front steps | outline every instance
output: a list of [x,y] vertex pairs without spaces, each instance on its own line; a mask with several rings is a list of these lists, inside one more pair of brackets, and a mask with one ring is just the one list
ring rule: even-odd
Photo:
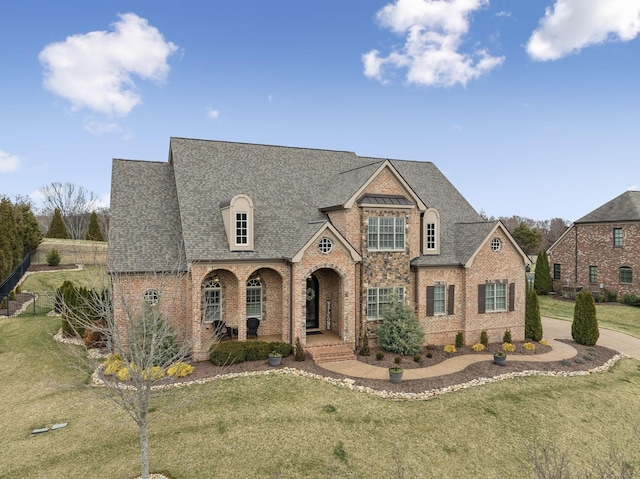
[[334,344],[330,345],[306,346],[306,351],[317,364],[320,364],[330,362],[354,360],[357,359],[353,351],[353,347],[343,344]]

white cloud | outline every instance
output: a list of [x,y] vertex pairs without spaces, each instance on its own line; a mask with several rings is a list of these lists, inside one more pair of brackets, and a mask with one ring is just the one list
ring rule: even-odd
[[84,128],[89,132],[95,135],[98,135],[114,133],[118,133],[122,131],[122,129],[117,123],[113,122],[106,122],[98,121],[93,118],[87,118],[84,122]]
[[530,38],[526,48],[529,55],[535,60],[545,61],[558,59],[592,45],[618,40],[623,41],[629,41],[635,38],[640,30],[640,0],[556,0],[554,7],[546,9],[545,16],[540,20],[540,24]]
[[220,113],[218,110],[211,108],[210,107],[207,111],[207,117],[210,119],[216,119],[219,117]]
[[177,46],[170,42],[166,42],[161,34],[156,28],[149,25],[147,20],[132,13],[120,15],[111,32],[97,31],[67,37],[65,41],[49,44],[39,53],[39,59],[44,69],[44,87],[54,93],[70,101],[74,110],[85,108],[108,114],[125,115],[142,102],[134,81],[134,76],[159,83],[165,79],[169,72],[168,57],[177,51]]
[[406,38],[404,45],[400,48],[394,50],[387,56],[382,56],[378,50],[372,50],[362,56],[365,76],[386,82],[384,76],[385,70],[396,68],[406,68],[408,82],[424,85],[449,87],[459,83],[463,85],[485,74],[502,63],[505,57],[492,57],[485,49],[479,48],[472,53],[464,53],[460,51],[463,39],[469,28],[469,18],[472,13],[489,4],[489,0],[396,0],[395,3],[387,5],[377,12],[377,19],[381,25]]
[[0,173],[10,173],[17,170],[20,166],[20,160],[18,156],[12,155],[1,150],[0,151]]

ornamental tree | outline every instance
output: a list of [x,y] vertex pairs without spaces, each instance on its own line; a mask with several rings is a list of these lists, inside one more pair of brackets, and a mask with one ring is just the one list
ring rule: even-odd
[[599,331],[596,313],[595,303],[592,295],[587,289],[579,292],[576,298],[574,309],[574,315],[571,330],[573,339],[579,344],[590,346],[595,345],[599,337]]
[[551,291],[552,283],[548,258],[546,251],[542,250],[538,255],[536,262],[534,285],[535,292],[539,295],[547,295]]
[[378,336],[378,340],[382,348],[393,353],[407,355],[413,355],[421,352],[424,339],[424,332],[419,322],[413,309],[404,302],[396,298],[392,300],[384,314],[384,320],[377,329]]
[[65,239],[69,239],[69,236],[67,228],[62,218],[61,213],[59,209],[55,209],[53,215],[52,220],[45,236],[48,238]]
[[526,295],[525,316],[525,338],[534,341],[540,341],[543,337],[543,330],[540,313],[538,297],[535,291],[528,290]]

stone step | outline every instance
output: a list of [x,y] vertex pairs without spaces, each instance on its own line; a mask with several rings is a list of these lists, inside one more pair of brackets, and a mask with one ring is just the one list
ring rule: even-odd
[[306,350],[313,360],[318,364],[329,362],[344,361],[357,359],[352,348],[343,344],[331,345],[307,347]]

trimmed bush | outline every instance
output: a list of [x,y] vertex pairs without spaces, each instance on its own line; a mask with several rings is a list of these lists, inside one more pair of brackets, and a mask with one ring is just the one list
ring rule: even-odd
[[369,342],[368,335],[365,330],[365,332],[362,339],[362,345],[360,349],[358,354],[361,356],[368,356],[370,355]]
[[421,352],[424,339],[424,332],[415,314],[414,310],[405,303],[396,299],[392,300],[384,314],[384,320],[379,326],[377,331],[379,344],[384,350],[403,355],[413,355]]
[[68,230],[65,224],[60,211],[57,207],[54,211],[52,219],[45,237],[50,238],[65,239],[69,239],[69,235]]
[[376,355],[376,360],[380,361],[380,360],[384,359],[384,353],[382,352],[377,352]]
[[1,302],[0,303],[0,309],[6,309],[8,304],[8,299],[6,295],[5,297],[3,297]]
[[240,363],[245,361],[246,355],[244,345],[244,343],[240,342],[229,341],[216,344],[210,348],[209,359],[215,366],[225,366]]
[[540,313],[538,297],[535,291],[527,291],[526,295],[525,316],[525,338],[530,340],[537,341],[543,338],[543,330]]
[[516,348],[514,344],[505,342],[505,343],[502,344],[502,350],[506,352],[514,352]]
[[523,349],[525,349],[527,351],[535,351],[536,348],[534,343],[530,342],[527,342],[523,344]]
[[274,351],[278,353],[283,357],[287,357],[291,354],[293,349],[290,343],[283,342],[270,342],[268,345],[269,352]]
[[46,261],[49,266],[56,266],[60,264],[61,258],[61,257],[59,253],[56,249],[52,249],[46,256]]
[[484,329],[481,333],[480,338],[480,343],[486,347],[489,343],[488,335],[486,331]]
[[170,366],[167,370],[167,375],[173,377],[185,377],[193,373],[194,369],[192,365],[182,362],[176,362]]
[[9,300],[11,301],[15,301],[16,299],[16,294],[15,290],[11,290],[9,294]]
[[622,299],[622,303],[625,304],[632,306],[640,306],[640,297],[637,296],[633,294],[625,294]]
[[464,336],[462,332],[460,330],[456,335],[455,340],[455,344],[456,348],[462,348],[464,345]]
[[453,345],[449,344],[444,346],[443,351],[446,353],[452,354],[457,352],[456,347]]
[[574,310],[574,316],[571,329],[573,339],[579,344],[590,346],[595,345],[599,336],[598,321],[597,323],[595,304],[592,294],[588,291],[584,290],[579,292],[576,298]]
[[504,334],[503,337],[503,343],[512,343],[512,338],[510,329],[507,329]]
[[534,281],[534,289],[538,295],[547,295],[551,291],[552,285],[552,281],[550,272],[550,268],[546,251],[543,250],[539,253],[536,261],[536,265]]
[[248,341],[244,343],[245,347],[245,361],[255,361],[267,359],[270,352],[275,349],[270,348],[270,344],[266,342],[260,341]]
[[18,284],[15,289],[15,290],[17,294],[21,294],[22,292],[22,288],[21,284]]
[[306,354],[299,337],[296,338],[295,351],[294,358],[296,362],[301,362],[306,360]]
[[472,350],[476,352],[480,352],[484,350],[485,348],[485,346],[484,345],[480,343],[477,343],[472,346]]
[[104,241],[104,237],[100,228],[97,215],[95,212],[91,212],[88,228],[85,236],[85,240],[100,241]]

